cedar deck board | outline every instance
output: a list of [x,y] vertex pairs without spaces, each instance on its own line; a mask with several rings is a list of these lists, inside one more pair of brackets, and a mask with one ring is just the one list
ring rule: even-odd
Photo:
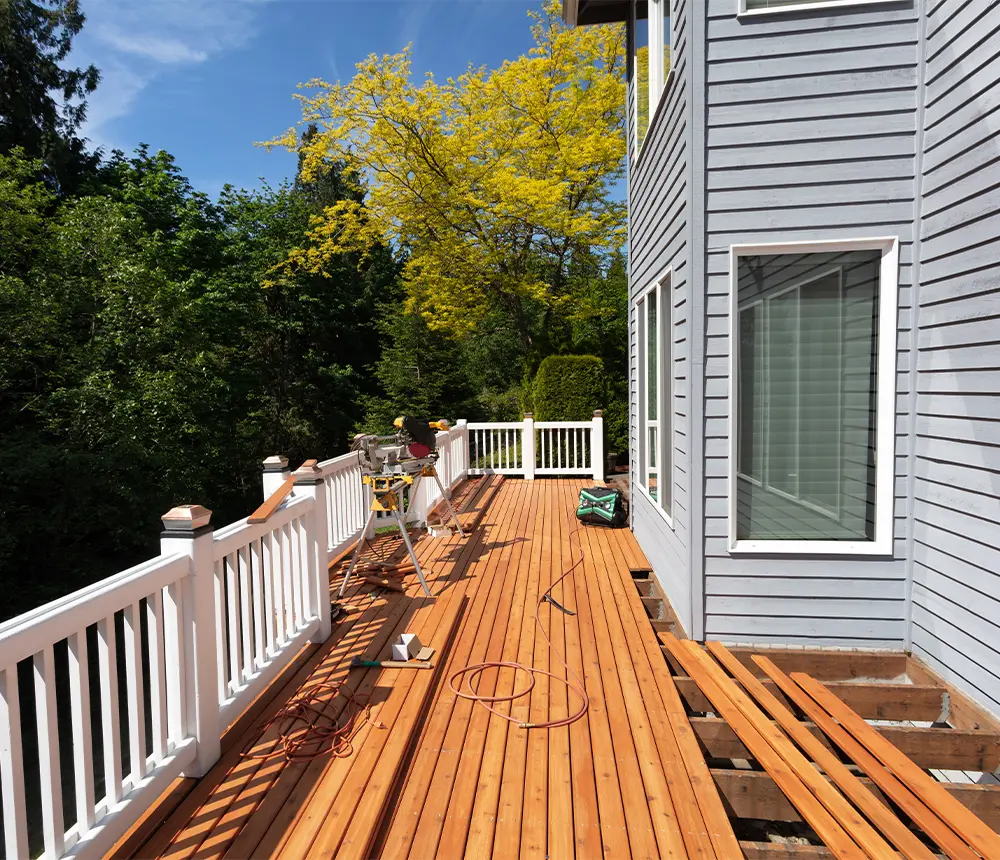
[[[768,775],[750,771],[710,771],[700,754],[708,732],[715,753],[733,748],[724,721],[685,717],[682,695],[695,712],[690,679],[672,677],[629,570],[649,567],[628,530],[585,529],[580,536],[586,563],[555,592],[556,599],[579,614],[566,617],[546,604],[540,615],[548,633],[584,681],[592,701],[588,716],[573,726],[544,733],[505,723],[452,694],[446,681],[454,670],[483,659],[512,659],[535,666],[558,666],[534,626],[535,600],[576,557],[569,541],[577,492],[585,480],[496,480],[470,481],[459,498],[463,523],[480,520],[471,537],[421,538],[415,546],[436,595],[466,602],[459,626],[436,674],[424,709],[409,707],[410,734],[377,741],[398,758],[399,766],[377,759],[380,815],[367,810],[355,828],[347,821],[344,845],[374,842],[366,856],[424,858],[455,849],[457,856],[645,856],[676,848],[679,830],[688,857],[696,845],[712,856],[687,787],[692,784],[701,815],[711,817],[712,803],[703,803],[706,782],[720,810],[710,828],[716,853],[736,840],[726,814],[793,822],[799,818]],[[136,855],[160,856],[171,843],[187,856],[216,857],[226,845],[230,856],[252,856],[302,843],[293,835],[299,818],[311,807],[311,839],[317,848],[327,845],[322,812],[330,803],[312,798],[328,781],[298,777],[283,763],[241,764],[233,757],[247,740],[236,738],[225,764],[197,784]],[[909,702],[897,678],[906,671],[905,657],[882,653],[747,649],[732,650],[759,675],[749,655],[763,651],[792,671],[806,670],[829,681],[850,681],[855,706],[920,720],[941,704],[941,685],[932,675],[920,679]],[[274,699],[275,704],[252,715],[250,732],[318,671],[334,678],[339,666],[365,647],[381,654],[391,632],[414,625],[405,607],[420,600],[414,575],[403,577],[409,596],[392,594],[371,605],[368,585],[354,581],[348,599],[358,610],[337,620],[334,635]],[[524,719],[545,720],[574,709],[576,698],[555,681],[538,681],[534,694],[502,708]],[[948,790],[995,828],[1000,822],[999,788],[948,785]],[[914,739],[944,733],[981,744],[957,755],[964,770],[993,761],[987,733],[911,729]],[[510,692],[524,677],[493,672],[481,679],[482,688]],[[742,845],[762,857],[824,857],[822,852]],[[388,670],[354,670],[360,690],[375,689]],[[380,535],[366,555],[399,552],[398,536]],[[331,589],[339,585],[343,564],[331,567]],[[370,728],[358,736],[362,752],[374,732]],[[674,742],[661,734],[664,726],[673,730]],[[363,773],[353,783],[367,786]],[[220,822],[226,833],[212,834]]]
[[[665,720],[686,720],[683,714],[668,715],[651,680],[659,648],[636,590],[623,587],[628,563],[644,561],[628,530],[588,530],[581,541],[587,562],[555,592],[556,599],[579,614],[566,617],[546,603],[539,616],[556,647],[583,676],[593,704],[586,718],[568,728],[531,731],[504,722],[451,693],[446,680],[454,670],[483,659],[508,659],[559,669],[534,623],[536,600],[580,552],[570,544],[575,498],[584,481],[531,481],[481,481],[471,501],[481,525],[470,538],[420,538],[416,548],[438,600],[412,613],[405,607],[420,602],[412,575],[403,578],[409,596],[393,594],[370,605],[365,584],[355,581],[348,599],[359,611],[337,620],[337,643],[328,643],[267,710],[255,715],[246,737],[236,740],[228,759],[198,786],[144,846],[194,857],[292,855],[300,848],[325,856],[338,844],[362,846],[375,840],[369,856],[423,858],[446,852],[500,858],[547,854],[571,857],[660,855],[663,848],[683,845],[679,825],[696,818],[704,840],[704,828],[693,805],[678,815],[668,786],[688,777],[683,765],[656,733]],[[368,726],[359,733],[353,759],[289,766],[280,758],[258,763],[234,756],[273,709],[311,679],[344,677],[343,665],[358,651],[382,652],[391,632],[413,627],[429,616],[437,602],[465,600],[463,615],[434,680],[426,712],[403,703],[412,734],[394,739]],[[576,708],[576,697],[555,681],[538,679],[533,695],[503,708],[533,722],[557,718]],[[402,671],[356,670],[346,675],[360,691],[377,690]],[[509,691],[525,682],[523,676],[492,672],[481,678],[481,689]],[[381,816],[370,813],[363,789],[376,780],[377,768]],[[336,794],[352,784],[346,814],[337,814]],[[370,555],[393,551],[392,536],[379,536]],[[391,748],[401,767],[383,765],[375,752]],[[331,570],[331,586],[339,585],[342,565]],[[391,699],[392,689],[373,712],[374,720]],[[363,808],[364,821],[352,830],[351,819]],[[412,673],[404,683],[417,687]]]

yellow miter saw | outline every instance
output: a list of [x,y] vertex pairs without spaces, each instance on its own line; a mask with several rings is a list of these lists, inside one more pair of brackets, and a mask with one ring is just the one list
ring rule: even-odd
[[349,567],[338,593],[338,599],[342,598],[376,519],[380,513],[390,514],[399,529],[416,573],[427,596],[431,594],[406,530],[402,501],[403,494],[409,487],[409,498],[415,498],[422,479],[429,477],[435,481],[459,534],[464,537],[465,533],[436,471],[436,463],[439,457],[436,445],[436,431],[449,431],[448,422],[443,420],[431,422],[408,416],[401,416],[393,421],[398,433],[387,436],[360,434],[355,436],[351,451],[358,451],[363,483],[371,487],[372,497],[369,513],[362,536],[354,550]]

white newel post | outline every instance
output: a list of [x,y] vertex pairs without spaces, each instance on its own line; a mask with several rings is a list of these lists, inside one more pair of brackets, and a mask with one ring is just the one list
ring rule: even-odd
[[452,472],[451,463],[453,455],[453,444],[454,434],[450,429],[446,433],[443,445],[439,447],[440,455],[440,468],[437,469],[439,478],[444,489],[445,498],[451,498],[451,474]]
[[262,477],[263,499],[268,499],[291,475],[288,465],[288,458],[281,455],[272,455],[263,461]]
[[468,477],[470,465],[470,452],[468,423],[466,419],[458,419],[456,423],[456,430],[460,440],[461,458],[455,470],[456,483],[458,478]]
[[525,480],[534,480],[535,476],[536,455],[535,444],[536,437],[534,424],[533,413],[525,413],[522,428],[522,460]]
[[604,476],[603,411],[595,410],[593,414],[591,433],[591,443],[592,475],[595,483],[603,482]]
[[170,510],[162,518],[161,555],[183,554],[191,558],[191,573],[184,583],[181,611],[182,651],[179,655],[183,669],[181,680],[185,689],[186,709],[180,716],[184,723],[185,735],[195,736],[197,747],[196,759],[183,776],[192,777],[204,776],[221,755],[221,737],[218,666],[216,650],[220,645],[216,621],[214,577],[213,527],[211,523],[211,511],[201,505],[181,505]]
[[321,471],[313,461],[307,461],[295,473],[295,493],[313,498],[313,505],[306,516],[307,540],[309,559],[310,602],[318,615],[319,628],[311,639],[314,643],[323,643],[330,637],[332,626],[331,622],[329,577],[327,560],[329,544],[326,487]]

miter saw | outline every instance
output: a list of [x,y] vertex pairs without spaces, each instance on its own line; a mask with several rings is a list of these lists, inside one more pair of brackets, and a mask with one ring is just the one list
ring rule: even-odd
[[432,422],[402,415],[393,422],[397,431],[394,435],[384,436],[361,434],[355,436],[351,451],[358,451],[363,483],[371,488],[372,499],[368,516],[362,536],[354,550],[349,567],[338,593],[338,599],[342,598],[359,559],[365,542],[379,513],[390,513],[399,529],[416,573],[427,596],[431,594],[406,530],[402,501],[403,493],[409,488],[410,498],[414,498],[423,478],[430,477],[436,482],[459,534],[464,537],[464,532],[436,470],[439,453],[436,448],[436,432],[450,429],[446,420]]

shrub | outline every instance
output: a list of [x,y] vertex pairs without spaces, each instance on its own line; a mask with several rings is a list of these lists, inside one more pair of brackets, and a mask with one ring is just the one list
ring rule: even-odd
[[542,360],[534,382],[534,394],[535,419],[539,421],[581,421],[590,419],[595,409],[603,408],[605,401],[604,371],[601,360],[595,356],[556,355]]
[[626,379],[622,378],[614,379],[608,376],[608,389],[607,408],[604,413],[605,427],[605,450],[609,453],[614,452],[618,454],[618,465],[623,465],[628,461],[629,443],[628,388]]

